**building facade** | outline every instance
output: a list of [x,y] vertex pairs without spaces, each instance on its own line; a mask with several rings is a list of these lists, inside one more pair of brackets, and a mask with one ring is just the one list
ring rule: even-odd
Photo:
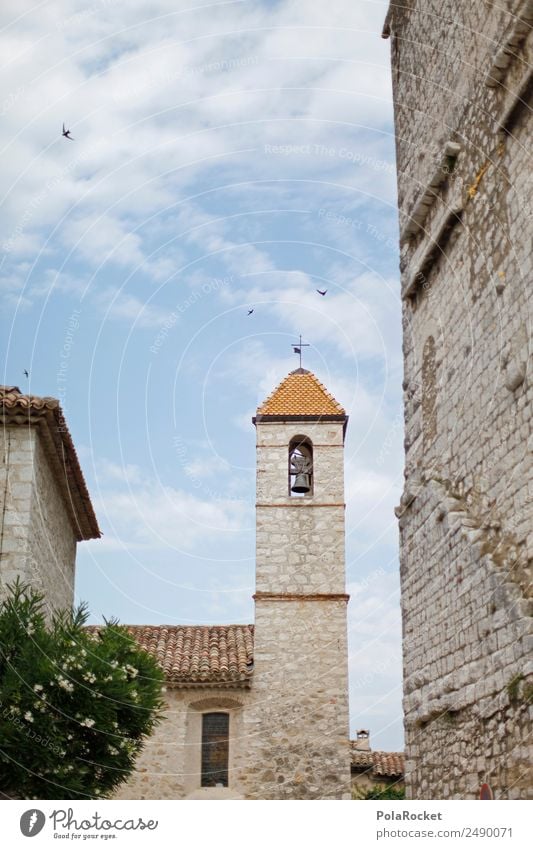
[[532,694],[531,570],[533,553],[532,409],[533,387],[529,371],[533,296],[530,156],[533,72],[533,2],[526,0],[488,4],[479,0],[458,4],[450,0],[391,3],[383,34],[391,39],[398,178],[403,316],[405,429],[405,487],[397,513],[400,525],[407,795],[412,798],[477,798],[481,783],[488,781],[496,798],[529,798],[532,793],[530,737]]
[[168,693],[165,718],[146,745],[133,778],[119,790],[117,798],[202,799],[350,799],[350,756],[349,730],[347,631],[347,597],[345,590],[344,519],[344,435],[348,419],[344,411],[312,373],[299,368],[288,375],[257,411],[255,419],[257,444],[256,565],[255,624],[240,626],[129,626],[133,636],[160,661],[166,673]]
[[[139,645],[157,658],[166,675],[166,707],[164,717],[138,759],[136,772],[117,794],[117,798],[196,799],[350,799],[351,752],[349,737],[347,628],[344,539],[344,438],[347,414],[311,372],[301,369],[291,372],[258,410],[254,419],[257,437],[257,548],[255,624],[215,626],[144,625],[126,626]],[[57,400],[25,395],[13,386],[0,390],[2,425],[2,516],[0,589],[19,577],[43,593],[49,610],[73,607],[76,541],[101,536],[73,444]]]
[[76,542],[100,537],[100,533],[73,443],[58,400],[25,395],[16,386],[1,386],[0,391],[1,514],[0,521],[0,598],[5,594],[6,588],[17,579],[30,584],[44,595],[44,601],[49,613],[56,609],[72,608],[74,594]]

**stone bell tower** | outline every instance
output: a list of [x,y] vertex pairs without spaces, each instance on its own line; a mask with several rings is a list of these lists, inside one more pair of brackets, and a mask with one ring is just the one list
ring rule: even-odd
[[256,604],[253,703],[248,725],[250,749],[254,749],[255,784],[261,786],[261,798],[290,799],[332,799],[350,796],[347,640],[347,596],[345,590],[344,517],[344,436],[348,418],[341,407],[312,373],[300,367],[289,374],[258,409],[254,421],[257,433],[256,576]]

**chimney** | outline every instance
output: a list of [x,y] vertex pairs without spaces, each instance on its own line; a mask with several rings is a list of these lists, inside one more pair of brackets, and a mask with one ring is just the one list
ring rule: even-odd
[[356,739],[354,748],[358,751],[370,751],[370,743],[369,738],[370,734],[369,730],[364,729],[356,730]]

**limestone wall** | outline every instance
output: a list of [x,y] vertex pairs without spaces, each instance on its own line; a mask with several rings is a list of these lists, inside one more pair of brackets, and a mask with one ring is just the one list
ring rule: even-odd
[[256,605],[256,638],[253,699],[244,716],[244,727],[251,760],[240,774],[240,783],[249,799],[331,799],[350,798],[350,767],[346,624],[346,604],[345,600],[295,601],[257,601]]
[[[303,424],[263,423],[257,425],[256,587],[257,591],[279,592],[341,593],[345,591],[345,556],[343,442],[342,424],[333,423]],[[304,497],[290,496],[288,482],[288,447],[294,436],[308,436],[313,445],[313,494]]]
[[[350,766],[344,542],[343,436],[341,424],[324,422],[308,425],[275,422],[257,424],[257,588],[254,646],[254,670],[250,689],[180,688],[168,691],[166,717],[148,742],[132,778],[116,798],[206,799],[211,798],[282,799],[350,799]],[[229,788],[201,788],[201,719],[203,711],[228,711],[230,718]],[[306,435],[313,443],[315,481],[313,495],[295,499],[288,494],[288,448],[292,437]]]
[[76,538],[58,487],[43,451],[37,429],[20,426],[5,428],[0,432],[2,464],[1,469],[2,479],[0,483],[3,501],[5,500],[1,549],[0,590],[20,576],[22,580],[30,582],[47,597],[45,601],[48,609],[71,607],[73,602]]
[[[242,771],[241,781],[249,798],[341,798],[350,792],[350,764],[348,714],[347,640],[345,586],[343,444],[342,424],[327,422],[312,423],[257,423],[257,525],[255,655],[253,700],[244,718],[254,768]],[[288,495],[288,447],[294,436],[306,436],[313,444],[314,479],[312,496],[298,497]],[[264,598],[263,593],[280,594],[279,598]]]
[[533,297],[531,239],[531,169],[526,147],[531,137],[531,112],[524,104],[526,75],[533,59],[531,30],[515,14],[520,7],[533,23],[533,3],[505,3],[495,6],[477,0],[464,4],[431,1],[395,7],[392,20],[392,51],[400,213],[405,372],[406,482],[400,510],[402,603],[403,607],[407,794],[413,798],[475,798],[482,782],[488,780],[498,798],[525,798],[533,792],[527,745],[531,706],[531,562],[533,554],[532,516],[532,383],[527,374]]
[[[238,689],[202,688],[192,689],[169,689],[166,695],[166,706],[164,718],[146,744],[137,762],[136,771],[129,781],[120,788],[114,798],[127,799],[228,799],[243,798],[244,793],[240,781],[240,772],[244,761],[248,759],[248,742],[245,736],[243,721],[243,713],[251,698],[251,691]],[[201,722],[202,712],[223,711],[229,713],[229,771],[227,788],[201,788]]]

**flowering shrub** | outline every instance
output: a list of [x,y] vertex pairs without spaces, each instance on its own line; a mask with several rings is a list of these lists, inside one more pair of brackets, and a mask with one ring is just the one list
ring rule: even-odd
[[43,614],[43,597],[18,581],[10,589],[9,596],[0,606],[0,795],[18,798],[63,799],[107,798],[133,771],[136,757],[159,719],[163,674],[153,658],[138,647],[126,630],[115,622],[108,622],[95,633],[84,626],[88,615],[84,604],[73,612],[57,614],[48,625]]

